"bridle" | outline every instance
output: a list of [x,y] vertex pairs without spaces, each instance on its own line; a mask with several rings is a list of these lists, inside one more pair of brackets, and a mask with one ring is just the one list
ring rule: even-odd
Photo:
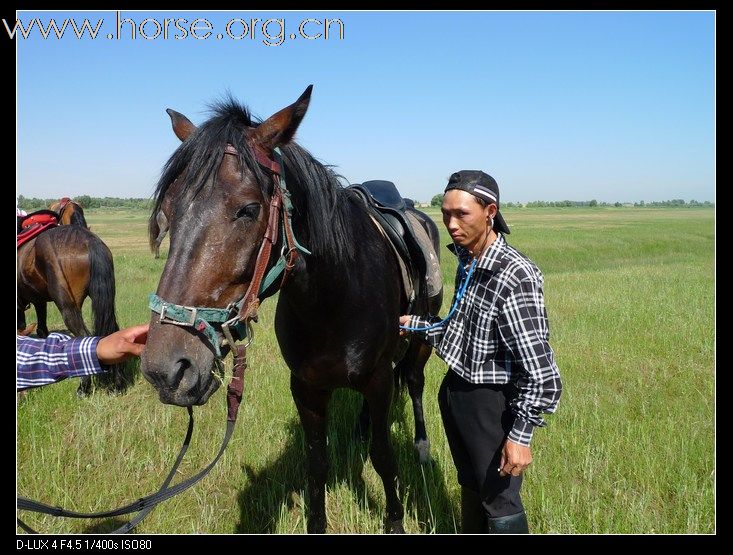
[[[250,344],[253,338],[252,320],[256,321],[261,295],[282,275],[278,289],[283,286],[294,266],[299,253],[310,254],[295,238],[292,227],[292,204],[282,170],[282,153],[278,147],[273,150],[274,160],[259,145],[252,145],[252,150],[259,165],[271,173],[274,185],[271,200],[268,224],[259,249],[251,282],[243,297],[224,308],[187,306],[167,302],[154,293],[149,296],[149,308],[159,314],[159,323],[193,328],[203,334],[214,350],[217,358],[222,358],[219,336],[212,324],[221,324],[222,334],[231,349],[239,341],[247,340],[246,347]],[[269,272],[265,273],[269,265],[273,247],[277,241],[279,230],[283,246],[277,260]],[[239,155],[237,149],[229,143],[224,150],[224,155]]]

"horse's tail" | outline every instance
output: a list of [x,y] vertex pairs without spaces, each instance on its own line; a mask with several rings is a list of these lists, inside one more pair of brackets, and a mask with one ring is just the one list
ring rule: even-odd
[[115,312],[115,279],[112,255],[108,247],[97,236],[91,236],[89,242],[90,279],[89,286],[89,295],[92,301],[92,310],[94,318],[94,334],[98,336],[104,336],[119,330]]
[[[94,334],[98,336],[105,336],[119,330],[115,309],[115,295],[116,291],[113,260],[111,252],[107,246],[96,236],[90,233],[89,250],[90,273],[89,294],[92,300],[92,310],[94,317]],[[107,373],[99,376],[99,383],[108,390],[120,393],[133,383],[133,370],[126,362],[110,365]]]

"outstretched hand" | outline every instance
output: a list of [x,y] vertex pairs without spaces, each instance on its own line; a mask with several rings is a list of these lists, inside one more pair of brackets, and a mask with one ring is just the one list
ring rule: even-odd
[[147,339],[149,324],[143,324],[120,330],[100,339],[97,345],[97,356],[101,364],[114,364],[119,363],[133,356],[140,356]]
[[[410,315],[403,315],[399,317],[399,325],[402,326],[407,326],[411,317]],[[407,335],[408,331],[400,328],[399,333],[400,337],[403,337]]]

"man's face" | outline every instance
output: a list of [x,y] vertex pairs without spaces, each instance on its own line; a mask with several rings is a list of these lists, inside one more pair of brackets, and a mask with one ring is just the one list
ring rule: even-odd
[[489,218],[494,216],[496,212],[496,204],[491,204],[485,207],[478,202],[475,196],[465,191],[457,189],[452,189],[445,193],[442,205],[443,222],[455,243],[474,252],[481,247],[487,235]]

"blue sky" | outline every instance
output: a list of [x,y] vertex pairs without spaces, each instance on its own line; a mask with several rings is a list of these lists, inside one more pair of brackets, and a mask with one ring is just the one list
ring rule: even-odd
[[[116,39],[116,12],[18,12],[25,29],[35,17],[46,27],[52,17],[60,27],[66,17],[101,25],[97,39],[77,39],[69,23],[62,39],[42,37],[34,25],[27,38],[17,37],[17,193],[28,197],[95,196],[150,197],[163,165],[178,144],[164,109],[171,107],[199,124],[207,118],[207,104],[229,91],[263,119],[295,100],[310,83],[314,85],[311,105],[297,135],[297,141],[352,182],[386,178],[396,183],[404,196],[425,200],[442,191],[450,173],[462,169],[482,169],[498,179],[503,201],[559,200],[646,201],[674,199],[715,200],[715,12],[354,12],[350,11],[254,12],[163,11],[157,12],[122,11],[120,17],[146,23],[143,32],[150,38],[167,17],[188,30],[184,40],[172,21],[167,34],[147,41],[126,22],[120,39]],[[331,24],[329,38],[308,40],[298,35],[298,25],[306,19],[341,19],[344,37],[338,38],[338,25]],[[205,19],[214,29],[206,40],[192,37],[189,26],[197,18]],[[235,41],[224,34],[230,20],[230,35],[242,35],[242,21],[260,18],[246,37]],[[311,37],[324,30],[310,20],[303,29]],[[204,36],[206,24],[200,20],[196,34]],[[285,40],[277,44],[283,25]]]

